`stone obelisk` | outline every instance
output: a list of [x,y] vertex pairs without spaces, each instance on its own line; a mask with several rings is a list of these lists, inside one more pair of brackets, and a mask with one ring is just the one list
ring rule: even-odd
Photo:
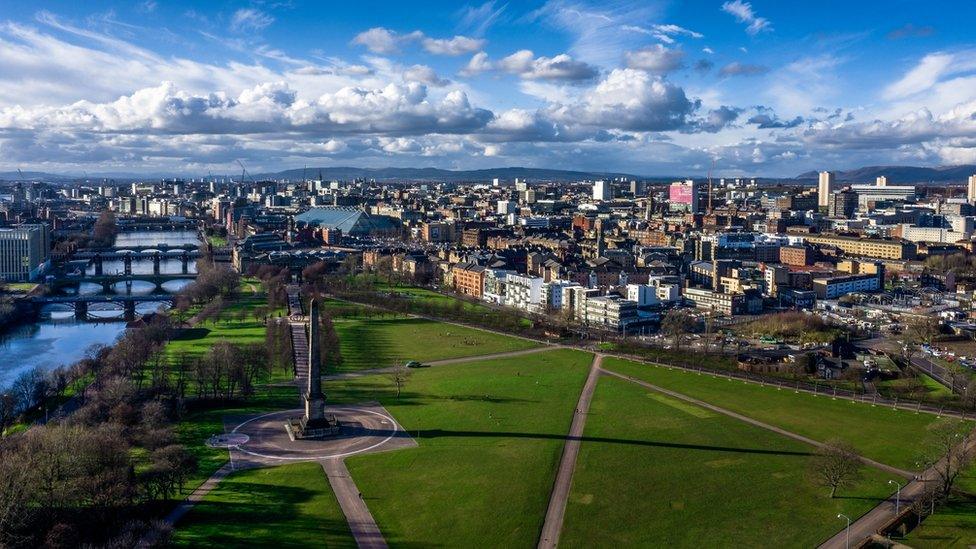
[[310,303],[308,351],[309,351],[307,388],[304,394],[305,414],[305,423],[315,425],[325,419],[325,399],[322,392],[321,373],[321,359],[319,341],[319,306],[317,300],[313,299]]

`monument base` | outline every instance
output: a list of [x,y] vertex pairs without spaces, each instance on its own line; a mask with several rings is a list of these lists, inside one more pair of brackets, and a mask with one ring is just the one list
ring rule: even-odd
[[289,419],[285,424],[285,427],[290,439],[293,441],[305,439],[318,439],[330,437],[338,435],[340,431],[341,425],[337,418],[334,416],[314,419],[309,419],[305,417]]

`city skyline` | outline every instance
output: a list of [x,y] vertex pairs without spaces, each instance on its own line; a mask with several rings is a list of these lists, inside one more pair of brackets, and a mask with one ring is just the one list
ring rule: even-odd
[[[226,2],[212,7],[175,3],[4,5],[0,30],[0,170],[198,174],[235,172],[238,158],[254,173],[312,165],[467,169],[518,166],[659,175],[704,174],[714,164],[716,176],[792,176],[811,170],[839,170],[874,164],[946,165],[976,162],[971,138],[976,136],[976,89],[964,13],[940,13],[915,3],[861,5],[852,10],[830,2],[811,8],[734,0],[687,4],[630,2],[434,3],[423,6],[345,5],[322,8],[298,2]],[[875,17],[882,8],[899,15],[879,24]]]

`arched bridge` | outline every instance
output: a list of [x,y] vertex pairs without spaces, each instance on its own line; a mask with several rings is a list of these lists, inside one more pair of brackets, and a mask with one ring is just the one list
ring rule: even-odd
[[161,295],[123,296],[107,295],[73,296],[36,296],[29,299],[38,311],[43,305],[58,304],[64,304],[74,309],[75,317],[81,319],[87,319],[89,306],[94,303],[113,303],[122,304],[125,320],[130,321],[135,319],[136,305],[141,303],[160,302],[173,303],[174,295],[159,294]]
[[101,284],[104,294],[112,294],[113,286],[120,282],[147,282],[155,285],[155,292],[162,291],[164,283],[175,280],[192,280],[196,278],[197,274],[187,273],[134,274],[115,273],[117,274],[110,274],[75,276],[66,276],[54,279],[49,285],[55,289],[78,286],[82,283]]

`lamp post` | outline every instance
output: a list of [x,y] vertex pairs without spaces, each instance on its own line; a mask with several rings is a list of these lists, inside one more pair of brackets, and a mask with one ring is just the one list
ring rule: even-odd
[[896,516],[900,513],[900,491],[902,488],[901,484],[893,480],[889,480],[887,484],[891,485],[893,484],[897,486],[896,495],[896,508],[895,512]]
[[841,518],[846,519],[847,523],[846,530],[846,549],[850,549],[850,530],[851,518],[843,514],[838,514],[836,518]]

